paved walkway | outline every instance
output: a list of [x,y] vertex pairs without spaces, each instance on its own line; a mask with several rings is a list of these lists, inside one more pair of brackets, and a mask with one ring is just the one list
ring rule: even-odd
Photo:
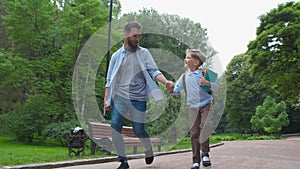
[[[266,140],[244,141],[234,141],[224,142],[224,145],[215,147],[211,149],[211,154],[212,165],[211,169],[300,169],[300,137],[289,137],[288,139],[280,140]],[[181,151],[180,153],[176,152],[160,154],[156,154],[154,162],[150,165],[146,165],[141,155],[129,156],[136,159],[129,160],[130,169],[190,169],[191,163],[191,151]],[[59,163],[53,163],[6,167],[6,169],[47,169],[51,168],[64,169],[115,169],[120,165],[116,161],[116,157],[111,157],[109,158],[104,158],[74,161],[70,161]]]
[[[235,141],[225,142],[224,145],[216,147],[211,149],[211,158],[213,165],[211,169],[300,169],[300,137],[291,137],[284,140],[267,140],[245,141]],[[169,155],[163,155],[155,157],[153,164],[147,166],[144,162],[144,159],[137,159],[129,160],[130,169],[189,169],[191,165],[191,151],[188,152],[171,154]],[[114,169],[118,167],[119,163],[117,162],[107,162],[107,163],[84,165],[60,168],[61,169]]]

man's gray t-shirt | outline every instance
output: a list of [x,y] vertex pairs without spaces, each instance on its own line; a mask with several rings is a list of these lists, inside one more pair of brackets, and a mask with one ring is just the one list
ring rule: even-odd
[[147,99],[146,86],[146,81],[144,76],[142,72],[141,73],[141,68],[138,61],[137,57],[136,52],[134,52],[126,50],[125,53],[125,57],[121,64],[120,68],[117,75],[117,89],[116,94],[122,97],[132,100],[142,101],[146,101]]

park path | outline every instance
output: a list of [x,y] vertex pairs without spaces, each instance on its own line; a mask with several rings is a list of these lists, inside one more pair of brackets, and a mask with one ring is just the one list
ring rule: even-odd
[[[215,147],[211,149],[211,159],[213,164],[211,169],[300,169],[300,137],[290,137],[283,140],[264,140],[242,141],[232,141],[224,142],[224,145]],[[187,152],[170,154],[168,155],[162,155],[156,156],[154,161],[152,165],[147,165],[144,163],[144,159],[135,159],[129,160],[130,169],[189,169],[191,165],[191,152],[189,151]],[[114,169],[118,167],[119,163],[117,162],[107,162],[98,164],[82,165],[59,168],[60,169]]]

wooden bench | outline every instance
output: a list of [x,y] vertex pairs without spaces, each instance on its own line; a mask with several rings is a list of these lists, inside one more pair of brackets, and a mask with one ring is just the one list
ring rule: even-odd
[[[105,151],[109,153],[112,151],[112,147],[113,147],[111,139],[111,128],[109,124],[105,124],[92,122],[88,122],[90,138],[92,140],[91,151],[92,154],[95,154],[95,151],[98,144],[100,148],[100,149]],[[138,152],[137,149],[139,146],[143,146],[143,144],[139,138],[134,134],[132,127],[123,126],[122,132],[125,146],[129,146],[133,147],[133,153],[135,154]],[[150,138],[150,140],[153,146],[157,146],[158,147],[158,151],[161,151],[161,142],[160,138]]]

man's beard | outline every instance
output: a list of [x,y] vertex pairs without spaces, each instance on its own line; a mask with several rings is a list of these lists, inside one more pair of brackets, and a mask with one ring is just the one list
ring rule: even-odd
[[128,44],[132,49],[136,49],[138,45],[138,41],[136,41],[128,39],[127,44],[128,42]]

